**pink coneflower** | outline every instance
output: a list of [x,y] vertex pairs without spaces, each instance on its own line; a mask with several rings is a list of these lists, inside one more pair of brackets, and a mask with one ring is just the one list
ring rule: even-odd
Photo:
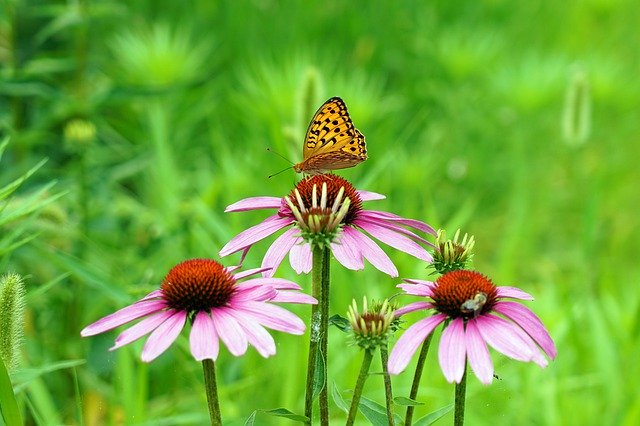
[[434,282],[409,279],[397,286],[410,295],[427,297],[432,300],[415,302],[395,311],[396,316],[423,309],[435,309],[437,313],[410,326],[398,340],[390,355],[388,367],[390,374],[397,374],[405,369],[416,350],[440,323],[449,320],[442,334],[439,347],[439,362],[445,378],[450,382],[460,383],[464,374],[467,359],[476,376],[485,384],[491,383],[494,371],[487,344],[507,356],[520,361],[532,361],[544,368],[548,363],[542,352],[552,359],[556,358],[557,350],[550,336],[539,318],[529,309],[520,303],[502,300],[506,298],[525,300],[533,300],[532,296],[515,287],[497,287],[486,277],[478,272],[466,270],[454,270],[441,276]]
[[237,267],[227,268],[211,259],[191,259],[178,264],[169,271],[160,288],[135,303],[101,319],[83,329],[80,334],[85,337],[102,333],[140,318],[145,318],[121,333],[110,350],[117,349],[151,333],[144,346],[141,357],[143,361],[150,362],[164,352],[175,341],[188,319],[192,324],[190,335],[190,348],[195,360],[216,359],[219,352],[219,338],[234,356],[239,356],[245,353],[250,344],[263,356],[268,357],[275,354],[276,347],[273,339],[264,327],[292,334],[303,334],[306,325],[295,315],[281,307],[271,304],[277,302],[313,304],[318,302],[312,297],[296,291],[301,289],[295,282],[277,278],[255,278],[239,283],[241,279],[264,271],[264,267],[231,274]]
[[396,267],[385,253],[366,233],[395,248],[427,262],[433,258],[421,245],[433,245],[410,229],[435,235],[434,229],[423,222],[404,218],[388,212],[362,209],[363,201],[385,199],[383,195],[371,192],[356,190],[351,183],[336,175],[326,174],[308,177],[300,181],[288,196],[282,198],[272,197],[255,197],[242,200],[227,207],[225,212],[234,212],[261,209],[278,209],[277,213],[234,237],[219,253],[222,257],[248,248],[258,241],[284,228],[289,228],[274,241],[267,251],[262,262],[263,267],[272,266],[272,270],[265,272],[266,277],[272,275],[288,252],[291,265],[297,273],[310,272],[312,265],[312,244],[329,247],[337,260],[344,266],[353,270],[364,269],[364,258],[378,269],[394,277],[399,276]]

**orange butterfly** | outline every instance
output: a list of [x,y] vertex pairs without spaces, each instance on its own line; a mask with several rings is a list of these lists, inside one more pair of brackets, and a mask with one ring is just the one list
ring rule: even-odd
[[317,110],[310,123],[306,133],[303,151],[303,161],[292,167],[298,173],[304,173],[314,175],[321,174],[327,171],[352,167],[367,159],[365,137],[353,124],[343,100],[338,97],[333,97],[328,100]]

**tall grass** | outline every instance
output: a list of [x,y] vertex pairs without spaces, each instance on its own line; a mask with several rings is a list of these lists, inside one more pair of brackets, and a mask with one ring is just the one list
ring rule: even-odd
[[[469,378],[466,419],[470,425],[553,424],[638,424],[640,401],[637,393],[640,319],[638,194],[640,142],[637,28],[640,6],[632,0],[573,2],[265,2],[123,2],[6,0],[0,18],[0,132],[12,136],[0,164],[0,188],[47,159],[2,206],[3,214],[18,211],[38,197],[62,195],[10,224],[1,223],[0,242],[9,234],[28,242],[0,252],[0,272],[13,271],[27,277],[27,334],[17,391],[27,418],[38,424],[201,424],[207,419],[200,366],[190,358],[186,338],[149,366],[139,360],[140,344],[108,353],[115,333],[81,340],[80,328],[156,287],[172,265],[188,257],[213,257],[232,236],[264,217],[259,213],[223,214],[224,206],[248,196],[287,194],[294,181],[293,172],[266,178],[288,164],[265,151],[267,146],[298,162],[310,107],[303,102],[310,79],[316,87],[314,107],[335,94],[345,98],[355,123],[367,137],[370,160],[342,173],[359,187],[388,195],[375,206],[452,230],[458,226],[477,236],[475,267],[491,276],[497,284],[515,284],[537,296],[531,306],[549,327],[560,356],[545,370],[493,356],[500,379],[488,388]],[[302,411],[305,352],[300,337],[277,335],[278,355],[264,361],[255,351],[238,360],[223,351],[218,366],[224,419],[239,425],[256,409],[285,408]],[[332,272],[331,313],[344,314],[352,298],[390,296],[398,282],[369,268],[356,274],[336,267]],[[429,356],[416,418],[453,402],[453,387],[443,380],[434,352]],[[359,354],[335,329],[329,340],[334,353],[328,379],[343,391],[355,382]],[[425,266],[402,254],[389,252],[403,277],[426,277]],[[382,380],[373,375],[364,394],[382,402]],[[408,395],[410,374],[394,378],[396,395]],[[309,276],[296,276],[285,263],[277,273],[309,287]],[[244,263],[257,266],[268,245],[259,243]],[[260,425],[279,421],[258,413]],[[346,417],[334,407],[335,422]],[[296,312],[307,319],[307,308]]]

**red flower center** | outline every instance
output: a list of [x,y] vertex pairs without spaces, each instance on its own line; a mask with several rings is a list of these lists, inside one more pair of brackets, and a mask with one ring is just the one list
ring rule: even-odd
[[438,311],[447,315],[452,318],[462,317],[467,319],[472,318],[490,311],[495,303],[497,294],[497,289],[490,279],[475,271],[463,270],[455,270],[444,274],[437,279],[432,298],[435,306]]
[[[333,174],[321,174],[307,177],[298,182],[295,188],[290,192],[289,198],[297,205],[297,199],[295,189],[297,189],[306,208],[311,209],[313,204],[314,191],[313,190],[314,184],[316,187],[316,199],[319,203],[322,191],[323,184],[326,183],[327,187],[327,203],[328,209],[331,209],[339,193],[341,188],[345,188],[342,200],[349,197],[350,203],[347,213],[342,221],[343,224],[349,224],[356,219],[358,213],[362,208],[362,201],[354,186],[349,182],[343,178]],[[287,202],[283,201],[282,207],[288,209]]]
[[235,291],[236,280],[222,265],[213,260],[207,259],[190,259],[178,264],[169,271],[161,286],[165,299],[170,307],[177,310],[183,310],[189,312],[207,311],[212,308],[226,305]]

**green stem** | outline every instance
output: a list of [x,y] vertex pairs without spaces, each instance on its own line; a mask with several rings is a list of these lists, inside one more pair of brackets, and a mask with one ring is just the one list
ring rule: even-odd
[[465,401],[466,391],[467,365],[465,361],[465,367],[463,375],[460,383],[456,384],[455,391],[455,397],[454,420],[454,426],[463,426],[464,422]]
[[[433,334],[432,332],[423,343],[422,346],[417,363],[409,398],[412,400],[416,400],[417,395],[422,374]],[[408,406],[406,411],[405,420],[405,426],[409,426],[412,424],[412,420],[414,412],[414,406]]]
[[213,426],[222,426],[218,397],[214,361],[210,359],[206,359],[202,361],[205,381],[205,385],[211,424]]
[[389,373],[388,372],[388,345],[383,343],[380,348],[381,359],[385,391],[386,407],[388,422],[389,426],[394,426],[393,415],[393,399],[391,382]]
[[322,262],[321,275],[321,285],[320,322],[320,352],[324,359],[323,380],[322,378],[323,386],[320,392],[319,400],[320,408],[320,417],[321,425],[325,426],[329,426],[328,382],[328,330],[329,308],[330,262],[330,251],[328,247],[323,247],[321,255]]
[[321,281],[322,257],[314,246],[312,262],[312,296],[318,300],[318,304],[312,305],[310,325],[310,335],[306,382],[305,391],[305,407],[304,414],[308,419],[308,423],[311,423],[313,419],[313,407],[315,376],[315,371],[317,364],[318,348],[320,344],[320,321],[321,323],[320,304],[322,303],[321,290]]
[[22,425],[23,421],[21,413],[16,400],[9,374],[1,357],[0,358],[0,413],[5,424],[12,425]]
[[354,424],[355,419],[358,409],[359,402],[361,398],[363,388],[368,375],[369,370],[373,355],[373,351],[369,350],[365,350],[361,368],[354,391],[354,393],[347,419],[346,426],[350,426]]

